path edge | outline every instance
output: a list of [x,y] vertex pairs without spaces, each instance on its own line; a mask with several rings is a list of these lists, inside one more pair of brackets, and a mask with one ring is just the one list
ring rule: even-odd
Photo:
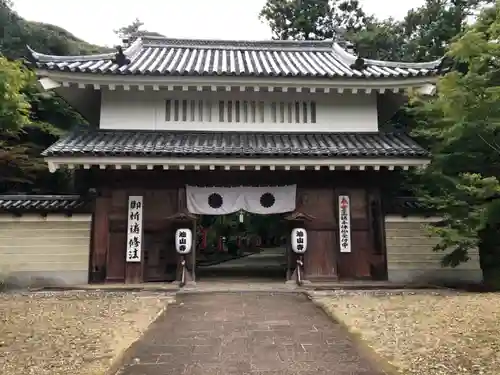
[[133,352],[131,349],[145,334],[148,330],[167,310],[168,306],[172,305],[176,303],[175,297],[171,302],[166,303],[164,307],[160,310],[154,318],[141,334],[134,340],[130,344],[128,347],[111,360],[111,362],[107,369],[99,375],[117,375],[118,373],[125,364],[129,362],[133,359]]
[[355,331],[348,325],[345,322],[341,317],[327,309],[324,303],[319,300],[321,299],[308,292],[305,292],[305,294],[315,306],[323,311],[328,317],[330,319],[341,325],[353,338],[359,349],[362,355],[364,355],[372,361],[387,375],[401,375],[401,370],[396,366],[390,363],[376,352],[363,338],[361,333]]

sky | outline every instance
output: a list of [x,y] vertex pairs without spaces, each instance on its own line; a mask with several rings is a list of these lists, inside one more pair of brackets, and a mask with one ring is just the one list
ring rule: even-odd
[[[144,29],[158,32],[169,37],[178,38],[222,39],[244,39],[255,40],[272,38],[268,26],[259,20],[258,14],[267,0],[88,0],[83,1],[67,0],[13,0],[14,8],[19,15],[29,20],[49,23],[62,27],[81,39],[94,44],[110,46],[120,43],[113,30],[129,24],[137,17],[145,24]],[[365,11],[381,18],[393,17],[401,20],[409,9],[422,5],[425,0],[360,0]]]

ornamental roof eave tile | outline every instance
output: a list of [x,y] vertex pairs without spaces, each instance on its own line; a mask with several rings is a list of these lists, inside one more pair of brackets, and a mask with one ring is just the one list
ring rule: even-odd
[[[396,133],[318,133],[313,135],[304,133],[290,133],[285,138],[283,133],[269,133],[235,132],[231,133],[217,132],[165,132],[93,130],[85,131],[79,130],[62,138],[41,154],[47,157],[84,157],[88,156],[107,157],[160,157],[164,156],[177,157],[229,157],[238,158],[247,157],[254,158],[265,157],[288,158],[327,158],[331,157],[346,158],[428,158],[430,154],[407,135]],[[155,148],[143,147],[149,142],[155,143]],[[202,142],[204,147],[192,147]]]
[[424,63],[394,62],[365,59],[361,69],[355,67],[359,57],[347,51],[338,43],[330,41],[219,41],[154,38],[149,37],[144,39],[138,39],[120,55],[123,59],[123,65],[118,64],[117,53],[81,56],[53,56],[38,53],[30,49],[31,59],[39,69],[64,72],[124,76],[123,75],[220,77],[225,76],[234,77],[319,78],[380,79],[390,78],[403,79],[411,77],[426,77],[438,75],[442,59]]

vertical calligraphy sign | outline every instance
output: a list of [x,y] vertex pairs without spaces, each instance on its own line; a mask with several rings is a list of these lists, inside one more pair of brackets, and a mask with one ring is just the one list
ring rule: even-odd
[[349,196],[345,195],[339,195],[339,223],[340,245],[340,252],[345,253],[351,253],[351,229],[350,206],[350,200]]
[[126,256],[126,262],[141,262],[142,239],[143,209],[143,196],[129,196],[128,205],[128,224]]

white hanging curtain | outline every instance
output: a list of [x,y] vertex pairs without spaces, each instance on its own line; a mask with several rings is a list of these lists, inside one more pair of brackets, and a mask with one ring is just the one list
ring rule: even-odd
[[251,213],[258,214],[276,214],[288,212],[295,210],[296,204],[296,185],[289,185],[287,186],[255,187],[242,187],[242,193],[245,205],[244,210]]
[[186,189],[188,211],[193,214],[210,215],[222,215],[234,213],[243,210],[251,213],[260,214],[275,214],[289,212],[294,210],[296,206],[296,185],[290,185],[286,186],[256,187],[199,187],[187,186]]
[[243,199],[238,188],[226,187],[200,187],[186,186],[187,204],[187,208],[190,213],[205,215],[224,215],[234,213],[242,209],[244,204]]

